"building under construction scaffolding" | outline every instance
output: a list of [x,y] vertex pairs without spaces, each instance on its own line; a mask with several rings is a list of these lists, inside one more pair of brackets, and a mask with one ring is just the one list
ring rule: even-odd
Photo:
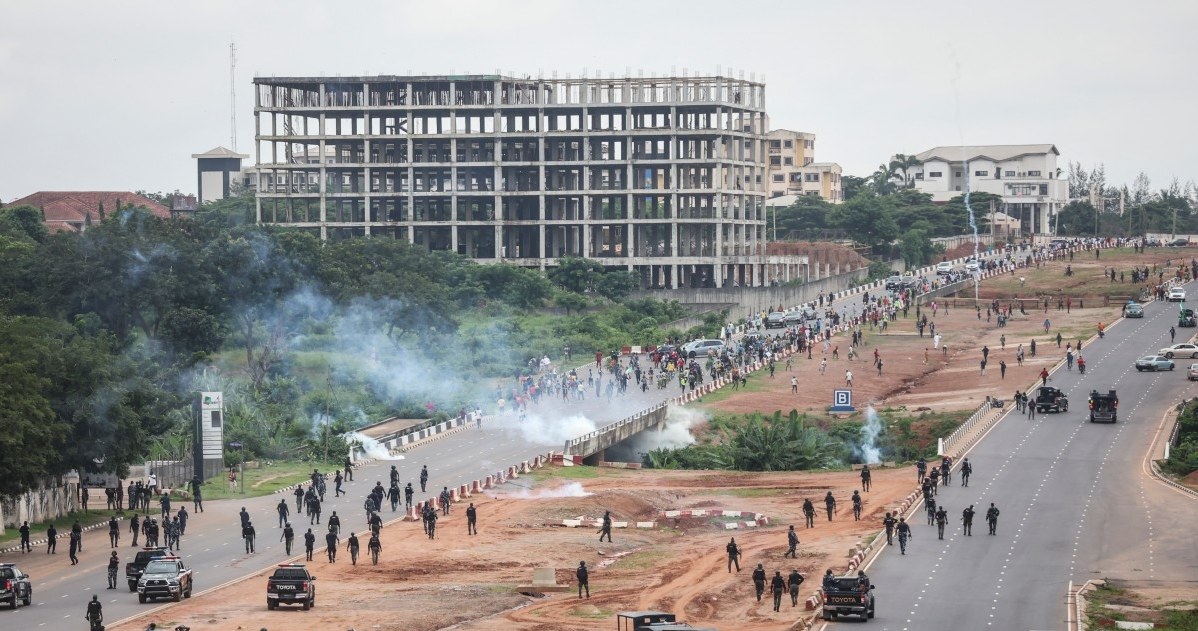
[[764,83],[724,77],[525,79],[494,75],[459,76],[291,77],[256,78],[257,217],[260,222],[316,231],[325,240],[368,234],[403,239],[436,250],[453,250],[482,262],[503,261],[545,269],[567,255],[596,259],[611,267],[637,271],[644,287],[676,288],[765,285],[766,116]]

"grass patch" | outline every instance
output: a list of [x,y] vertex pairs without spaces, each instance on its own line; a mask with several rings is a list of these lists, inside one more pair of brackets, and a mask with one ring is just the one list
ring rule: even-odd
[[[115,511],[104,509],[90,509],[86,512],[82,511],[73,511],[58,519],[30,524],[30,540],[37,540],[44,537],[49,524],[54,524],[58,531],[60,540],[68,535],[74,522],[78,520],[81,526],[85,528],[92,525],[106,522],[115,514],[120,520],[123,515],[118,515]],[[6,548],[18,545],[20,538],[20,534],[17,528],[7,529],[4,534],[0,536],[0,548]],[[95,489],[88,489],[92,494],[89,504],[95,501]],[[101,494],[101,505],[106,505],[106,499]],[[157,504],[152,504],[152,510],[158,510]],[[127,528],[127,524],[122,523],[122,528]]]
[[551,466],[538,469],[533,471],[530,475],[537,481],[543,481],[555,479],[592,479],[609,475],[615,470],[598,467],[575,465],[576,466],[561,467]]
[[[236,488],[231,488],[225,476],[210,478],[202,487],[203,499],[208,500],[255,497],[272,494],[279,489],[309,480],[313,468],[325,473],[341,468],[343,463],[311,461],[300,461],[283,461],[263,462],[260,467],[246,467]],[[330,479],[328,491],[333,492],[332,483]],[[241,490],[244,482],[244,494]]]
[[[766,390],[768,375],[768,368],[763,368],[749,375],[747,384],[737,389],[733,389],[730,385],[716,390],[698,399],[699,404],[710,404],[722,401],[738,393],[752,393]],[[778,372],[785,374],[784,363],[778,367]],[[775,377],[775,381],[782,378],[781,374]]]
[[639,570],[650,569],[656,567],[666,556],[665,551],[652,550],[646,551],[636,552],[620,559],[616,562],[621,568]]
[[726,489],[703,489],[698,491],[695,495],[716,496],[726,496],[746,498],[774,497],[783,495],[789,492],[789,489],[773,488],[730,488]]
[[614,615],[614,611],[610,609],[596,607],[589,605],[584,605],[579,607],[574,608],[570,611],[570,615],[577,617],[589,619],[604,619],[609,618]]

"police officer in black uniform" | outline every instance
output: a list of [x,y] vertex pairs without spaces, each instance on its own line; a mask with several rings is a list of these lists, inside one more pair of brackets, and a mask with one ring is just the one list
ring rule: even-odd
[[987,510],[986,517],[990,535],[996,535],[996,530],[999,513],[999,510],[992,502]]
[[774,576],[771,581],[771,590],[774,602],[774,611],[776,612],[780,611],[781,600],[786,587],[785,580],[779,571],[776,571]]
[[793,525],[790,525],[787,533],[788,547],[788,551],[784,554],[784,558],[789,557],[797,559],[797,546],[800,542]]
[[754,584],[756,597],[757,601],[760,602],[764,593],[766,580],[766,574],[762,564],[759,563],[752,574],[752,580]]
[[811,529],[814,525],[814,521],[815,511],[814,506],[810,499],[805,497],[802,509],[805,519],[806,527]]
[[857,521],[861,520],[860,519],[862,508],[862,499],[857,490],[855,489],[851,498],[854,518]]
[[98,600],[98,595],[93,594],[92,600],[88,602],[87,610],[85,617],[90,623],[90,627],[93,631],[97,631],[102,628],[103,615],[102,612],[102,605]]
[[936,511],[935,516],[939,539],[944,540],[944,532],[947,520],[947,510],[942,506]]
[[306,561],[312,561],[313,559],[315,536],[310,527],[304,535],[306,555]]
[[974,514],[974,507],[971,505],[965,509],[962,514],[963,532],[965,536],[971,536],[972,521]]
[[968,485],[969,477],[972,472],[972,466],[967,457],[963,460],[960,471],[962,482],[962,486],[967,487]]
[[290,523],[288,521],[285,525],[281,539],[285,544],[285,553],[290,557],[294,538],[294,531]]
[[897,522],[890,512],[887,512],[883,520],[883,524],[885,529],[887,540],[887,545],[893,545],[893,532]]
[[797,607],[800,586],[804,579],[799,573],[797,569],[793,569],[787,579],[787,583],[792,603],[792,607]]
[[477,510],[471,502],[466,510],[466,512],[468,531],[468,535],[477,535]]

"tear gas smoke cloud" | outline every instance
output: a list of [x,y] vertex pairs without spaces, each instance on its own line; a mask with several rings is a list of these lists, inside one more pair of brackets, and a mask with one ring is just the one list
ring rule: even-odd
[[517,427],[523,439],[531,443],[560,446],[566,441],[590,433],[599,428],[596,422],[581,414],[575,414],[559,416],[551,415],[544,415],[540,412],[530,412],[523,422],[518,422]]
[[347,436],[352,440],[358,441],[361,445],[361,449],[365,453],[367,458],[378,460],[396,461],[405,459],[404,455],[392,455],[390,451],[381,443],[359,432],[350,432]]
[[528,489],[522,489],[512,492],[505,492],[496,494],[496,498],[507,499],[539,499],[584,497],[593,495],[593,493],[587,492],[580,482],[572,482],[561,486],[552,488],[532,490]]
[[861,443],[854,446],[853,451],[864,464],[876,464],[881,462],[881,450],[877,445],[877,440],[884,428],[882,420],[873,407],[868,405],[866,412],[867,422],[861,427],[860,434]]

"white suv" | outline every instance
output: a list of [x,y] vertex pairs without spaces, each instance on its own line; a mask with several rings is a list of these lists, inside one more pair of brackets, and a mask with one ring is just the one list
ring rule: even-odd
[[1180,302],[1185,302],[1186,298],[1186,294],[1185,290],[1179,287],[1177,287],[1170,290],[1166,301],[1173,302],[1175,301]]
[[952,262],[944,261],[936,264],[936,273],[939,275],[949,275],[953,270]]
[[682,349],[684,357],[691,358],[706,356],[711,352],[718,355],[724,352],[725,348],[723,341],[719,340],[708,339],[706,340],[697,340],[683,345]]

